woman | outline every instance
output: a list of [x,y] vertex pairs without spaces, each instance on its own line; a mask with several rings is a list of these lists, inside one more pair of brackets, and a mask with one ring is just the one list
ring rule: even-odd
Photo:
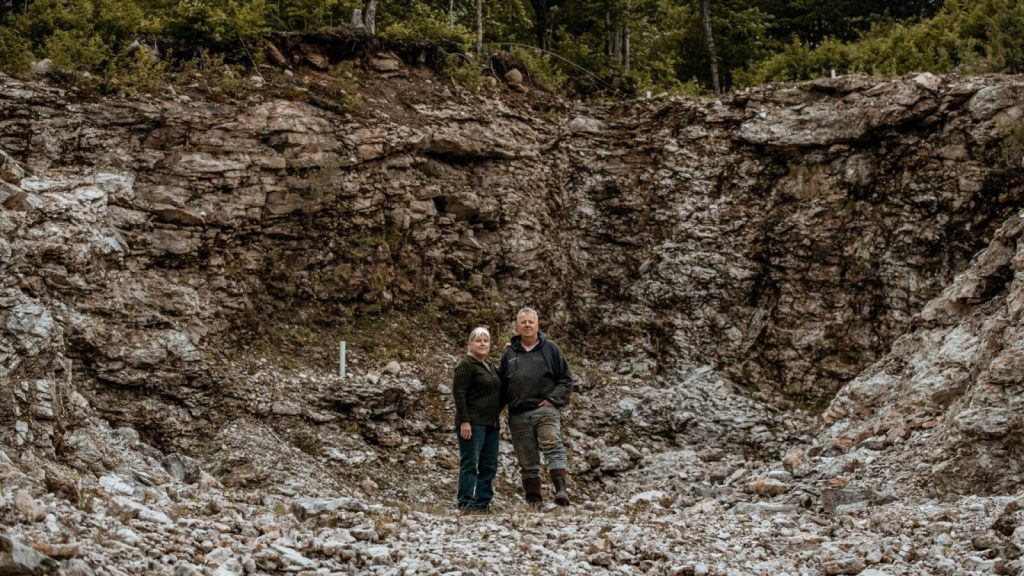
[[460,509],[466,512],[486,511],[493,497],[492,483],[497,471],[499,423],[501,385],[495,367],[486,359],[490,349],[490,334],[486,327],[481,326],[472,330],[467,341],[467,355],[454,370],[453,387],[456,409],[456,430],[460,453],[460,463],[457,498]]

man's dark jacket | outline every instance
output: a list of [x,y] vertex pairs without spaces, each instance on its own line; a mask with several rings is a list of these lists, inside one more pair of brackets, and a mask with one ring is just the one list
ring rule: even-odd
[[545,337],[544,333],[538,333],[539,343],[529,351],[522,349],[520,336],[514,336],[509,347],[504,351],[499,366],[498,373],[502,381],[504,402],[508,404],[511,415],[536,409],[545,398],[559,409],[567,404],[572,391],[572,377],[567,360],[557,345]]

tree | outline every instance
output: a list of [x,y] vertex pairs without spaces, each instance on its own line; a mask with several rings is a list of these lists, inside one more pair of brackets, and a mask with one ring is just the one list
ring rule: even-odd
[[477,32],[477,39],[476,50],[478,59],[482,56],[483,36],[483,0],[476,0],[476,20],[477,24],[476,28]]
[[530,0],[534,13],[534,30],[536,46],[542,50],[550,50],[550,18],[548,0]]
[[363,21],[364,27],[369,34],[373,35],[376,31],[376,13],[378,4],[378,0],[363,0]]
[[710,0],[700,0],[702,26],[709,59],[711,80],[714,93],[719,95],[721,91],[718,68],[718,57],[716,52],[712,27],[710,5]]

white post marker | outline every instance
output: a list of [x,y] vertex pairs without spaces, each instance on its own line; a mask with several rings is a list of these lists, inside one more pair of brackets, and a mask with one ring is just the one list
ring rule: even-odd
[[341,380],[345,380],[346,368],[346,343],[344,340],[340,340],[339,353],[339,376]]

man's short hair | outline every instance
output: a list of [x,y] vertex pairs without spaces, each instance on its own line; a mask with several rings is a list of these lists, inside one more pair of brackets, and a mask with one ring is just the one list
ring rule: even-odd
[[533,309],[528,307],[524,307],[517,313],[516,318],[516,323],[524,315],[528,314],[533,315],[535,319],[539,321],[539,314]]

